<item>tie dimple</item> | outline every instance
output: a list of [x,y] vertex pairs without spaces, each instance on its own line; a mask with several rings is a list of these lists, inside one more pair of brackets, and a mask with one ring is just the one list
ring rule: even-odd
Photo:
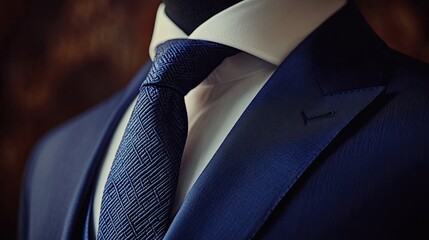
[[184,96],[204,79],[227,57],[239,52],[235,49],[211,42],[196,40],[181,39],[168,41],[158,47],[156,56],[151,69],[140,87],[140,93],[116,155],[104,189],[97,239],[162,239],[168,229],[170,213],[174,199],[181,159],[187,135],[187,120]]

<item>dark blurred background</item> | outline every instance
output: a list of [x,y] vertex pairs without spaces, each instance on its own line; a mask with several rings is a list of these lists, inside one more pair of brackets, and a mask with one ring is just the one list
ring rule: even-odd
[[[26,159],[37,139],[49,129],[101,101],[126,85],[139,68],[148,58],[148,48],[156,10],[161,0],[129,0],[125,1],[109,0],[16,0],[0,2],[0,157],[0,239],[15,239],[20,185]],[[377,33],[393,48],[429,63],[429,0],[359,0],[358,4],[367,20]]]

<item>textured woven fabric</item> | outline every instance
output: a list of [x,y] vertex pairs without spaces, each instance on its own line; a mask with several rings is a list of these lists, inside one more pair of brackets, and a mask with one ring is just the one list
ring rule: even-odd
[[190,90],[196,86],[227,57],[237,53],[235,49],[214,43],[197,40],[180,39],[168,41],[158,47],[154,63],[148,75],[141,86],[137,102],[114,160],[103,194],[99,224],[98,239],[162,239],[168,229],[170,213],[174,199],[181,159],[187,135],[187,118],[184,97]]

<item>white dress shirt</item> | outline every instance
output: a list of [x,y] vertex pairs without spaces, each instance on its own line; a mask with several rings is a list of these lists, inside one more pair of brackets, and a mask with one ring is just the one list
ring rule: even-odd
[[[152,60],[155,55],[156,46],[170,39],[185,38],[205,40],[219,43],[240,49],[244,52],[226,59],[202,82],[185,97],[188,116],[188,135],[182,160],[175,200],[173,208],[173,217],[178,210],[195,182],[241,115],[259,91],[281,63],[299,43],[328,18],[345,4],[345,0],[244,0],[206,20],[189,37],[170,20],[164,11],[164,4],[159,5],[153,35],[149,51]],[[123,116],[115,132],[101,167],[95,191],[93,207],[93,225],[96,232],[98,231],[98,222],[103,191],[110,169],[135,103],[134,101]]]

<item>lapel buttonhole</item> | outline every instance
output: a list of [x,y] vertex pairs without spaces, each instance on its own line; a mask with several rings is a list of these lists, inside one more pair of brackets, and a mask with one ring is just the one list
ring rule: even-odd
[[335,115],[335,110],[332,110],[326,113],[316,115],[312,116],[308,116],[303,110],[302,115],[305,124],[306,126],[309,122],[313,121],[324,120],[322,119],[333,118]]

